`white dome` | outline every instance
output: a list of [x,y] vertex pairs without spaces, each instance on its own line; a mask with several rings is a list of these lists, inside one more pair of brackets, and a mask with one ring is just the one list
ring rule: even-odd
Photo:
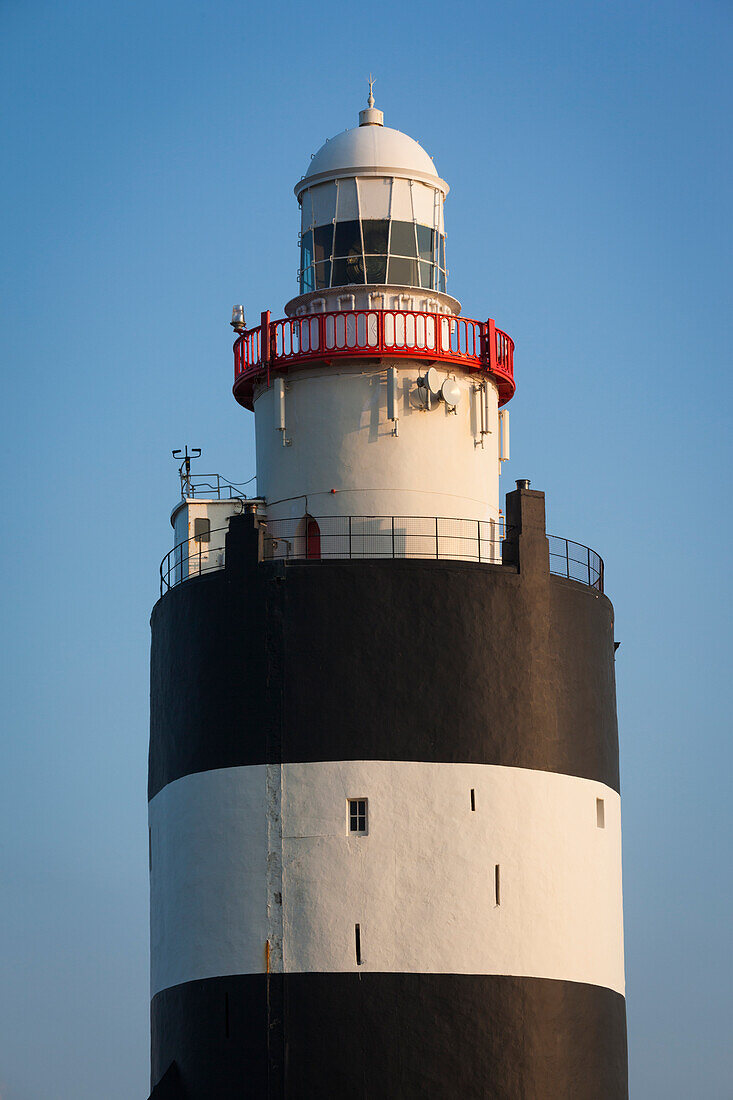
[[361,125],[337,135],[325,143],[314,156],[307,172],[294,188],[296,196],[313,183],[349,176],[395,176],[429,182],[447,195],[448,186],[437,174],[432,159],[416,141],[400,131],[379,125]]

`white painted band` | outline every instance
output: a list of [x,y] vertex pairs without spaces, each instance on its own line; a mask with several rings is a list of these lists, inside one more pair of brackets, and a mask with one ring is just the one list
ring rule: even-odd
[[[515,975],[564,979],[624,990],[619,795],[601,783],[555,773],[488,765],[377,761],[341,761],[229,768],[192,774],[168,784],[150,803],[152,854],[151,891],[152,993],[189,980],[266,970],[293,972],[357,971]],[[348,835],[347,799],[368,798],[368,836]],[[362,967],[356,968],[354,924],[360,925]],[[495,865],[500,865],[500,905],[495,902]],[[603,799],[603,828],[598,827],[597,801]]]
[[[274,427],[275,387],[261,387],[254,400],[258,494],[268,500],[268,516],[271,520],[305,515],[414,516],[485,520],[498,519],[500,507],[499,474],[498,390],[491,380],[482,389],[477,373],[443,365],[435,367],[442,382],[453,378],[462,395],[456,408],[433,398],[430,409],[414,406],[417,380],[426,371],[426,362],[384,358],[384,363],[365,365],[363,360],[338,360],[330,367],[315,367],[289,374],[285,395],[285,425],[290,445],[283,448],[281,435]],[[399,427],[388,418],[387,366],[395,365]]]

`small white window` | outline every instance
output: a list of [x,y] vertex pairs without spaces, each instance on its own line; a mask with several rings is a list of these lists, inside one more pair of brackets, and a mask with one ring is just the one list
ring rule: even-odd
[[349,833],[359,835],[366,835],[368,831],[368,804],[367,799],[349,799]]
[[604,799],[600,798],[596,798],[596,822],[598,828],[605,828],[605,810]]

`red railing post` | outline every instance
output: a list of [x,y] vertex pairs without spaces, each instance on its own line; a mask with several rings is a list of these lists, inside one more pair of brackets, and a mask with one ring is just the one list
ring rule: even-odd
[[260,355],[262,364],[266,366],[267,370],[267,382],[268,388],[270,383],[270,361],[271,357],[270,336],[270,324],[271,312],[268,310],[261,313],[260,344]]
[[489,369],[494,372],[497,366],[497,354],[496,331],[494,319],[489,318],[487,321],[488,359]]
[[261,325],[260,348],[260,354],[263,365],[269,362],[270,356],[270,324],[271,312],[268,310],[261,313]]

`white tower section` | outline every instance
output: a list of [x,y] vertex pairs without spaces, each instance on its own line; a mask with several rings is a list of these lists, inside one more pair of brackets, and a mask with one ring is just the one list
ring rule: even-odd
[[[460,303],[447,294],[443,204],[449,189],[420,145],[408,136],[384,125],[370,95],[370,106],[360,114],[360,125],[327,141],[313,158],[307,173],[294,188],[302,209],[300,294],[284,307],[288,318],[314,318],[304,324],[320,325],[322,357],[294,363],[255,380],[251,398],[256,420],[258,495],[266,499],[268,520],[303,517],[429,517],[488,522],[492,536],[499,519],[500,396],[495,377],[474,362],[463,364],[440,352],[468,341],[479,355],[483,322],[459,321]],[[409,349],[422,344],[421,356],[412,358]],[[329,348],[341,349],[338,357],[329,358]],[[359,347],[351,358],[343,348]],[[417,384],[429,373],[430,386]]]

